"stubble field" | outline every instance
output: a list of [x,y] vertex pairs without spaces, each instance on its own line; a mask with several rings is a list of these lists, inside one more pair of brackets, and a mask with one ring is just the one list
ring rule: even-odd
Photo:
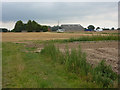
[[100,35],[104,35],[104,36],[108,34],[114,34],[118,33],[117,29],[116,31],[111,31],[97,32],[87,32],[81,31],[83,32],[78,32],[64,33],[49,32],[36,32],[26,33],[28,32],[24,33],[11,33],[13,32],[6,33],[2,33],[2,41],[5,42],[12,42],[17,41],[32,40],[47,40],[62,39],[67,39],[75,37],[73,38],[79,38],[81,36],[85,36]]

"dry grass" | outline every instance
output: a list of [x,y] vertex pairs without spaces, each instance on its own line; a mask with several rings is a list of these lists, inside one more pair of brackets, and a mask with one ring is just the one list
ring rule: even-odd
[[[102,35],[107,35],[107,34],[103,34],[99,32],[85,32],[71,33],[57,33],[53,32],[55,33],[51,32],[36,32],[26,33],[28,32],[24,33],[17,33],[10,32],[6,33],[2,33],[2,41],[5,42],[14,42],[18,41],[31,40],[48,40],[61,39],[76,38],[80,37],[81,36],[89,36],[101,34]],[[117,33],[117,31],[113,31],[116,33]],[[108,34],[109,32],[110,32],[109,30]]]
[[79,37],[85,35],[90,35],[88,34],[83,34],[69,33],[57,33],[43,32],[36,32],[38,33],[32,32],[34,33],[2,33],[2,40],[5,41],[11,41],[9,42],[13,41],[17,41],[30,40],[49,40],[53,39],[51,40],[56,39],[67,39],[73,37]]

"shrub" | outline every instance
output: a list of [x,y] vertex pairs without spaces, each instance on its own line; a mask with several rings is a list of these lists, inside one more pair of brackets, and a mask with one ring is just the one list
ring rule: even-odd
[[102,60],[94,69],[93,80],[94,80],[98,83],[102,83],[103,87],[110,87],[108,86],[113,84],[113,81],[117,79],[117,74],[113,72],[111,66],[110,65],[108,66],[106,65],[104,60]]

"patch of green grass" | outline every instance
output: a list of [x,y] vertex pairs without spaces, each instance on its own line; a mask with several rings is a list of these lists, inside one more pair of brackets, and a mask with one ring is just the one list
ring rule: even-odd
[[118,36],[113,35],[105,36],[97,35],[99,36],[83,36],[79,38],[71,38],[67,40],[63,40],[63,42],[69,42],[82,41],[101,41],[114,40],[118,40]]
[[[117,35],[116,35],[109,34],[105,36],[101,35],[97,35],[87,36],[82,36],[78,38],[73,38],[61,40],[58,39],[54,40],[42,41],[44,43],[63,43],[70,42],[74,42],[79,41],[77,42],[84,41],[107,41],[114,40],[118,41],[119,40],[119,36]],[[41,41],[37,41],[37,43],[41,42]]]
[[[2,50],[2,55],[3,59],[2,63],[3,69],[2,67],[3,73],[3,88],[94,88],[103,87],[92,82],[88,82],[77,74],[71,72],[67,72],[64,65],[59,63],[59,60],[57,63],[57,57],[55,58],[48,57],[47,54],[36,53],[28,52],[23,52],[25,48],[23,44],[7,43],[3,43]],[[56,50],[58,53],[58,50],[53,48],[49,50],[55,51]],[[51,56],[54,56],[52,55],[56,53],[54,52],[52,52]],[[51,60],[54,59],[53,61]]]
[[26,47],[26,50],[31,51],[33,51],[37,48],[33,47]]

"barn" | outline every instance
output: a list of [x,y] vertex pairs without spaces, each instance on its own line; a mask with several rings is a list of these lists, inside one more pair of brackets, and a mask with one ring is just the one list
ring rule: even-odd
[[79,24],[62,24],[61,26],[62,30],[63,28],[65,32],[69,32],[80,31],[84,31],[84,27]]

